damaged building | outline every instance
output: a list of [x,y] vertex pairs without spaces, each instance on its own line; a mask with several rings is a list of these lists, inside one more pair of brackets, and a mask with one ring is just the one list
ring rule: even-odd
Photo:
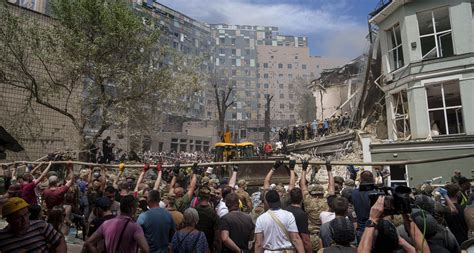
[[[374,83],[385,93],[385,105],[388,139],[373,142],[370,146],[371,161],[388,161],[426,159],[473,153],[474,149],[474,54],[474,28],[473,24],[474,0],[434,0],[430,1],[404,0],[385,1],[370,15],[370,24],[377,33],[376,47],[380,49],[382,74]],[[396,166],[389,166],[392,175],[390,179],[392,183],[416,186],[424,181],[439,176],[443,177],[438,183],[449,181],[454,170],[459,168],[464,176],[470,177],[474,157],[463,159],[416,165]]]
[[321,72],[320,77],[312,81],[309,87],[311,90],[316,101],[316,119],[325,119],[333,116],[342,115],[345,111],[352,115],[357,106],[356,102],[360,93],[363,82],[364,82],[362,73],[365,72],[367,64],[367,55],[364,54],[344,65],[340,67],[329,69],[325,69]]

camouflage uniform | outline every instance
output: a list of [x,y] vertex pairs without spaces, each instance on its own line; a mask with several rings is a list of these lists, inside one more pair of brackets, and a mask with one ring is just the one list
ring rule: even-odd
[[238,195],[241,205],[242,203],[242,211],[246,213],[250,213],[250,208],[247,203],[252,203],[252,201],[249,194],[245,190],[246,185],[247,187],[247,182],[243,179],[238,181],[238,184],[239,188],[234,192]]
[[258,217],[265,212],[264,204],[262,201],[261,203],[254,207],[254,208],[250,213],[250,215],[254,224],[255,224]]
[[[303,192],[303,201],[306,213],[308,214],[308,220],[309,226],[308,226],[310,234],[310,238],[312,245],[313,252],[317,252],[320,247],[319,240],[319,236],[320,228],[321,224],[320,215],[322,211],[327,211],[328,209],[327,200],[322,197],[324,193],[324,188],[320,185],[310,185],[308,189]],[[313,195],[320,195],[321,198],[316,197]]]

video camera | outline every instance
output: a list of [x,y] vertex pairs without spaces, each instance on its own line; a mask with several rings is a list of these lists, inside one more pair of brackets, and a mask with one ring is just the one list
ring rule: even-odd
[[370,202],[370,206],[373,206],[376,202],[379,196],[385,196],[384,203],[384,215],[406,214],[412,212],[412,203],[410,197],[411,189],[406,186],[400,185],[393,188],[389,187],[378,187],[373,184],[361,184],[359,187],[359,191],[369,191],[368,195]]

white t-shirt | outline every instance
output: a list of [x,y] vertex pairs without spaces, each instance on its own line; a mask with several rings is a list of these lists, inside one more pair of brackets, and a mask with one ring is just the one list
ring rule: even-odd
[[[282,249],[289,249],[293,247],[290,240],[273,219],[267,211],[261,215],[257,218],[256,223],[255,233],[263,233],[263,246],[264,250],[272,250],[273,253],[275,253],[274,249],[275,250]],[[280,209],[278,210],[273,210],[273,213],[277,216],[280,221],[286,228],[290,232],[298,232],[296,224],[294,215],[286,210]]]
[[228,213],[229,213],[228,209],[224,201],[220,200],[216,208],[215,208],[217,215],[221,218]]
[[320,213],[320,219],[322,224],[332,221],[334,218],[335,220],[335,213],[333,212],[324,211]]

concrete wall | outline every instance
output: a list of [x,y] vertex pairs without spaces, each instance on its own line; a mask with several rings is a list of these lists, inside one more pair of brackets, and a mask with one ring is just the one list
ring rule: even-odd
[[[456,160],[446,161],[413,165],[407,165],[408,181],[410,187],[413,187],[423,183],[425,181],[439,176],[443,177],[442,182],[450,181],[450,179],[455,169],[460,169],[462,174],[468,178],[471,178],[471,170],[473,169],[474,159],[473,157]],[[459,147],[452,149],[429,150],[425,151],[419,150],[407,150],[403,151],[394,149],[390,152],[378,153],[372,145],[372,162],[383,161],[397,161],[408,160],[429,159],[473,153],[474,147],[464,148]],[[397,153],[397,157],[393,156]]]

